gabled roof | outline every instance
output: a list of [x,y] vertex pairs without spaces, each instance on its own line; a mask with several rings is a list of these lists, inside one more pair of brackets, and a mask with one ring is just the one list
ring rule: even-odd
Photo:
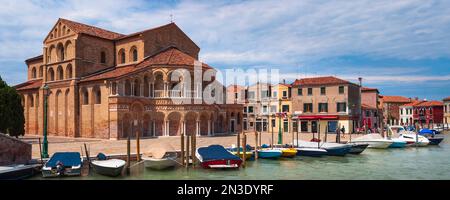
[[35,79],[37,80],[32,80],[19,84],[13,87],[18,91],[23,90],[33,89],[37,89],[41,87],[42,85],[42,79]]
[[295,80],[292,86],[310,86],[329,85],[350,84],[355,84],[348,81],[337,78],[333,76],[327,76],[325,77],[319,77],[309,78],[299,79]]
[[[117,78],[129,74],[133,73],[137,73],[143,71],[149,67],[160,66],[170,67],[171,66],[184,67],[188,66],[193,68],[196,59],[184,53],[175,47],[169,47],[162,51],[146,58],[142,61],[140,63],[123,66],[117,67],[113,67],[103,70],[82,78],[82,82],[86,81],[101,80],[106,79]],[[204,63],[201,63],[203,69],[211,69],[213,68]]]
[[111,40],[124,36],[123,34],[117,33],[100,28],[93,26],[84,24],[61,18],[58,21],[62,22],[72,30],[77,33],[81,33],[93,36]]
[[36,57],[28,58],[26,61],[25,59],[25,63],[28,63],[32,61],[36,61],[43,60],[43,55],[38,55],[40,56],[34,56]]
[[421,103],[414,106],[415,107],[426,107],[439,106],[443,106],[443,102],[439,101],[425,101],[421,102]]
[[411,101],[411,99],[406,97],[400,96],[388,96],[385,95],[381,96],[383,102],[394,103],[410,103]]

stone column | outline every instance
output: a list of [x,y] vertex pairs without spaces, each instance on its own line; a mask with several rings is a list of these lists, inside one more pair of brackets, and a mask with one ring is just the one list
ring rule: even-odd
[[155,124],[156,126],[155,120],[152,120],[152,127],[153,133],[152,131],[152,136],[156,136],[156,128]]
[[211,136],[211,120],[208,120],[208,136]]
[[196,135],[199,136],[200,136],[200,122],[198,119],[196,122]]
[[186,135],[186,126],[184,125],[186,125],[184,120],[182,120],[182,133],[185,137]]

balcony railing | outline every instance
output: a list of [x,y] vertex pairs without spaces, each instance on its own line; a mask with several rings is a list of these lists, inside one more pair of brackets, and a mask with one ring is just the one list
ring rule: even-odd
[[185,90],[184,92],[180,90],[169,90],[168,89],[167,94],[165,90],[155,90],[154,93],[154,97],[152,97],[157,99],[166,98],[201,98],[201,97],[197,91],[193,90]]

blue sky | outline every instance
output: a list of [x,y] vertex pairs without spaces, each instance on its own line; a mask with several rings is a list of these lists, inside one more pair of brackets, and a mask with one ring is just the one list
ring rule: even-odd
[[10,84],[14,85],[26,80],[26,68],[24,60],[42,53],[42,41],[59,16],[65,18],[97,26],[125,34],[169,23],[171,13],[174,20],[201,48],[200,60],[220,69],[236,67],[246,68],[261,67],[280,68],[282,77],[289,82],[296,78],[327,75],[334,75],[356,82],[359,76],[363,77],[363,85],[370,87],[378,87],[384,95],[399,95],[439,100],[450,95],[450,1],[416,0],[403,1],[379,0],[348,0],[326,1],[321,0],[269,1],[149,1],[138,0],[134,1],[116,0],[39,1],[35,0],[7,1],[1,0],[0,13],[0,75]]

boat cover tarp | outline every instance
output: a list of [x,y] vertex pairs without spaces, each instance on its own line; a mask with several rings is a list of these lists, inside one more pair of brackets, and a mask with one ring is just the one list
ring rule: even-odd
[[52,168],[57,166],[58,161],[62,162],[64,166],[76,166],[81,165],[81,157],[79,152],[56,152],[58,153],[54,153],[52,157],[50,159],[46,164],[47,167],[52,167]]
[[218,160],[236,160],[240,159],[239,157],[232,154],[226,150],[223,146],[217,145],[213,145],[206,147],[202,147],[198,149],[198,152],[203,159],[203,161]]
[[429,134],[433,135],[434,133],[432,130],[428,129],[423,129],[421,130],[420,130],[419,134],[422,135]]

